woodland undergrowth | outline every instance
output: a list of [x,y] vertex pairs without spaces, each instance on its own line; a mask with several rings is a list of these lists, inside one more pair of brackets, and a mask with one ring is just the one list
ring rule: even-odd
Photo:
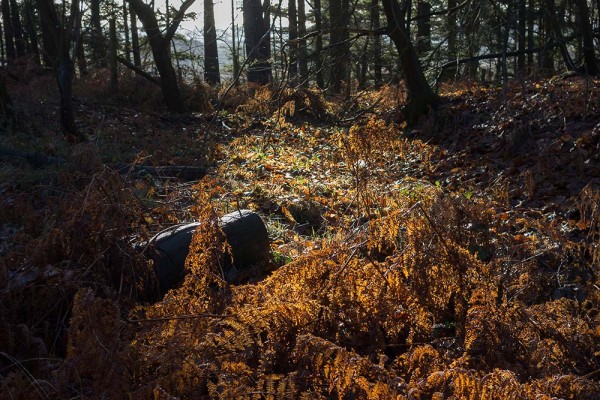
[[[79,123],[90,128],[90,144],[49,147],[57,137],[15,120],[9,142],[16,146],[25,135],[37,133],[37,151],[46,149],[65,162],[37,169],[11,158],[2,159],[4,182],[0,187],[1,266],[0,271],[0,398],[175,398],[538,399],[600,399],[600,245],[600,114],[600,86],[597,81],[575,78],[513,83],[508,91],[464,82],[442,87],[443,104],[409,130],[396,110],[399,87],[361,93],[351,100],[330,99],[310,90],[282,91],[266,88],[237,88],[223,99],[217,120],[203,118],[166,120],[156,114],[82,101],[86,114]],[[263,281],[231,285],[222,278],[221,263],[229,249],[218,223],[219,216],[242,207],[259,211],[267,222],[276,269]],[[132,246],[172,223],[191,220],[203,221],[194,236],[183,283],[159,299],[151,263]],[[207,177],[192,183],[134,173],[120,174],[110,166],[116,161],[134,164],[205,163],[212,166]],[[33,112],[15,98],[23,116]]]

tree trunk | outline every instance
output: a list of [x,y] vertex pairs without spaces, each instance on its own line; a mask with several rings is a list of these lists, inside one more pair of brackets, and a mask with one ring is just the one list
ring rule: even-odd
[[526,35],[527,11],[527,0],[518,0],[518,19],[517,42],[517,47],[519,54],[517,57],[517,72],[521,74],[526,74],[526,56],[525,52],[527,36]]
[[[374,83],[376,88],[380,87],[383,81],[382,76],[382,53],[381,36],[377,34],[373,39],[373,57],[374,79]],[[371,29],[377,31],[380,27],[380,17],[379,0],[371,0],[370,18],[371,22]]]
[[156,67],[161,78],[161,87],[166,106],[169,111],[179,113],[184,111],[184,103],[179,88],[177,76],[171,61],[170,47],[170,43],[186,11],[194,2],[194,0],[186,0],[173,18],[172,23],[168,25],[164,34],[159,26],[156,16],[151,6],[145,4],[143,0],[128,0],[130,6],[134,11],[142,23],[146,32],[152,51]]
[[558,45],[560,51],[566,68],[570,71],[576,70],[575,65],[570,55],[566,46],[559,21],[557,18],[557,15],[555,7],[555,0],[544,0],[545,8],[545,12],[547,28],[551,33],[551,35]]
[[220,84],[219,62],[214,12],[213,0],[204,0],[204,80],[211,85]]
[[129,9],[130,19],[131,34],[132,48],[133,58],[133,62],[136,67],[141,68],[141,58],[140,45],[138,33],[137,22],[137,17],[132,7],[130,5]]
[[298,69],[297,58],[298,46],[296,41],[298,36],[297,21],[296,0],[288,0],[288,49],[288,73],[290,86],[295,87],[297,84],[297,79]]
[[[467,53],[469,57],[475,56],[479,49],[479,44],[477,38],[477,34],[479,33],[480,21],[481,3],[474,3],[468,12],[465,31],[467,46]],[[479,66],[479,62],[474,62],[467,65],[465,73],[466,76],[472,79],[477,79],[477,70]]]
[[10,4],[9,0],[1,0],[2,16],[3,16],[2,21],[4,33],[4,41],[6,52],[6,57],[9,64],[13,61],[16,56],[16,50],[14,40],[14,35],[11,17],[10,16]]
[[398,52],[402,68],[406,78],[408,93],[408,103],[404,110],[405,118],[409,124],[416,122],[418,116],[427,112],[435,103],[437,99],[426,79],[418,59],[417,54],[406,30],[405,11],[402,10],[397,0],[381,0],[388,24],[388,34],[393,42]]
[[23,35],[23,32],[20,15],[20,10],[16,0],[10,0],[11,16],[12,21],[12,25],[14,36],[16,52],[17,56],[22,56],[26,54],[25,43]]
[[128,62],[131,62],[131,46],[129,30],[129,24],[128,22],[129,18],[129,14],[126,0],[123,0],[123,22],[125,41],[124,51],[125,53],[125,57]]
[[595,54],[594,45],[593,31],[591,23],[589,9],[586,0],[576,0],[577,5],[581,22],[581,30],[583,38],[583,45],[584,65],[586,73],[592,75],[597,75],[599,71],[598,68],[598,62]]
[[306,23],[305,0],[298,0],[298,34],[300,38],[298,45],[298,58],[300,77],[300,83],[303,87],[307,85],[308,77],[308,68],[306,46],[307,44],[306,39],[302,39],[306,36]]
[[[527,21],[527,45],[528,49],[533,49],[535,46],[535,40],[534,36],[535,32],[535,17],[534,13],[535,9],[535,0],[528,0]],[[527,57],[527,61],[528,67],[530,71],[534,69],[534,52],[529,52]]]
[[331,63],[329,88],[329,92],[333,94],[340,94],[342,89],[342,84],[347,77],[349,61],[349,46],[347,42],[347,32],[349,8],[349,4],[348,0],[330,0],[330,7],[329,11],[330,23],[330,55]]
[[315,27],[317,34],[315,41],[315,50],[314,59],[316,74],[316,79],[317,85],[320,89],[324,89],[325,85],[323,73],[323,68],[322,57],[323,45],[322,32],[323,28],[322,13],[321,0],[314,0]]
[[109,22],[109,34],[110,44],[109,48],[110,56],[110,68],[111,72],[110,77],[110,87],[112,93],[116,93],[118,90],[118,72],[117,51],[118,43],[117,41],[116,24],[115,18],[111,18]]
[[[446,21],[446,25],[448,41],[448,60],[456,60],[458,56],[457,35],[457,18],[455,9],[457,5],[457,0],[447,0],[447,6],[450,11],[448,12]],[[457,65],[448,69],[441,77],[442,80],[451,79],[455,79],[457,71]]]
[[28,52],[34,55],[34,60],[36,64],[40,64],[40,58],[37,34],[36,27],[37,25],[35,17],[35,12],[33,2],[32,0],[27,0],[23,2],[24,6],[24,23],[26,35],[28,38]]
[[236,0],[231,0],[231,10],[232,20],[231,24],[232,30],[232,48],[233,70],[233,76],[237,85],[238,81],[238,78],[240,74],[240,68],[238,55],[239,53],[238,48],[239,46],[236,41],[237,29],[235,21],[235,10],[234,1]]
[[76,54],[77,58],[77,64],[80,76],[84,76],[88,74],[87,62],[86,61],[84,48],[83,43],[81,40],[78,42]]
[[107,66],[107,61],[105,43],[101,25],[100,6],[100,0],[90,0],[91,39],[92,55],[92,60],[96,67],[101,68]]
[[243,4],[243,14],[246,49],[246,54],[248,66],[247,78],[249,83],[265,84],[269,83],[271,79],[270,48],[269,29],[269,20],[263,16],[263,6],[259,0],[246,0]]
[[431,12],[431,4],[425,1],[418,1],[417,6],[418,13],[417,28],[417,52],[419,56],[423,55],[431,50],[431,18],[429,15]]

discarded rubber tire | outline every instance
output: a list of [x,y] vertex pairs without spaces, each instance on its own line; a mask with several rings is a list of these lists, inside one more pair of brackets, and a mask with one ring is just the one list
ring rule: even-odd
[[[234,263],[225,263],[224,278],[231,283],[240,283],[265,272],[264,268],[269,264],[270,248],[268,234],[264,223],[258,214],[250,210],[240,210],[226,215],[221,218],[221,227],[231,248]],[[149,241],[154,250],[151,257],[154,261],[154,268],[158,281],[160,293],[163,294],[175,287],[182,281],[185,275],[185,264],[194,231],[202,222],[195,222],[176,226],[158,234]]]

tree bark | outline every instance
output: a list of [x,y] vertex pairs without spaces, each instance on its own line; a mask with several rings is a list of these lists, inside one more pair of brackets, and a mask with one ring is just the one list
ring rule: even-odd
[[130,17],[131,39],[132,43],[133,63],[136,67],[141,68],[141,58],[140,45],[138,33],[137,22],[137,17],[134,11],[130,5],[129,10]]
[[125,43],[124,50],[127,61],[131,62],[131,46],[129,30],[129,13],[126,0],[123,0],[123,6],[122,4],[123,14],[123,25],[124,29]]
[[2,21],[4,33],[4,41],[6,52],[6,57],[9,64],[15,59],[16,55],[16,50],[14,40],[14,35],[11,17],[10,16],[10,4],[9,0],[1,0],[2,16]]
[[329,92],[333,94],[340,94],[342,89],[342,84],[347,77],[348,68],[349,46],[347,39],[348,35],[347,31],[349,12],[349,0],[330,0],[329,19],[330,17],[330,57],[331,63],[329,88]]
[[115,93],[118,91],[118,72],[117,51],[118,41],[117,43],[116,23],[115,18],[111,18],[109,22],[109,35],[110,43],[109,47],[110,57],[110,68],[111,72],[110,77],[110,87],[112,92]]
[[402,68],[405,75],[408,92],[408,103],[404,111],[405,117],[409,124],[415,123],[419,115],[428,112],[431,107],[436,103],[437,99],[426,79],[420,64],[414,47],[406,29],[406,10],[402,10],[397,0],[381,0],[388,24],[388,34],[393,42],[398,52]]
[[188,8],[193,4],[195,0],[186,0],[173,18],[172,23],[168,25],[164,34],[159,26],[156,16],[151,6],[144,3],[143,0],[128,0],[130,6],[134,11],[142,23],[146,32],[154,58],[155,64],[161,78],[161,88],[167,109],[171,112],[179,113],[184,111],[185,107],[180,91],[176,72],[172,64],[170,50],[170,43],[176,31]]
[[33,4],[33,0],[25,0],[23,4],[24,4],[24,23],[26,36],[28,37],[28,52],[34,55],[34,60],[38,65],[40,62],[40,58],[37,34],[36,28],[35,9]]
[[288,73],[290,86],[295,87],[297,83],[298,66],[297,59],[298,46],[297,41],[298,34],[296,0],[288,0],[288,50]]
[[521,74],[525,74],[526,70],[526,56],[524,52],[527,43],[526,26],[528,18],[527,17],[527,0],[518,0],[518,19],[517,42],[517,48],[519,52],[519,56],[517,58],[517,72]]
[[317,85],[320,89],[324,89],[325,85],[323,73],[323,67],[322,58],[323,44],[322,33],[323,26],[322,13],[321,0],[314,0],[315,28],[317,32],[315,43],[315,50],[314,59],[316,74],[316,81]]
[[243,4],[243,16],[245,37],[246,53],[248,67],[247,78],[249,83],[265,84],[269,83],[271,79],[270,48],[269,29],[269,19],[263,15],[264,11],[263,6],[259,0],[246,0]]
[[429,15],[431,12],[431,4],[425,1],[418,1],[417,6],[418,13],[417,28],[417,52],[419,56],[431,50],[431,19]]
[[297,9],[298,13],[298,34],[300,38],[298,45],[298,60],[300,76],[300,83],[302,86],[306,86],[308,81],[308,72],[307,53],[306,49],[307,43],[305,37],[307,33],[306,28],[306,23],[305,0],[298,0],[298,5]]
[[107,60],[105,42],[101,24],[100,7],[100,0],[90,0],[90,6],[91,36],[92,58],[95,67],[102,68],[107,66]]
[[14,33],[15,47],[17,56],[22,56],[26,54],[25,43],[23,35],[23,32],[20,15],[20,10],[16,0],[10,0],[12,27]]
[[563,36],[561,27],[557,18],[557,15],[554,0],[545,0],[545,9],[546,23],[551,35],[557,43],[564,62],[566,68],[570,71],[576,70],[576,67],[569,53]]
[[[382,50],[381,39],[380,35],[376,35],[373,39],[373,57],[374,79],[374,83],[376,88],[380,87],[382,83],[382,68],[383,70],[382,61]],[[371,22],[371,29],[377,31],[379,30],[380,26],[380,15],[379,0],[371,0],[370,18]]]
[[576,4],[579,10],[579,15],[581,22],[581,26],[580,24],[583,40],[583,51],[585,72],[590,75],[597,75],[599,72],[597,58],[595,54],[593,31],[591,23],[589,9],[586,0],[576,0]]
[[204,80],[211,85],[220,84],[219,62],[214,12],[214,7],[213,0],[204,0]]
[[238,77],[240,76],[239,53],[236,35],[237,35],[237,29],[235,21],[235,6],[234,4],[235,0],[231,0],[231,11],[232,19],[231,23],[232,31],[232,50],[233,70],[233,74],[236,86],[239,81]]
[[79,140],[85,140],[84,136],[79,132],[75,123],[74,112],[72,101],[72,88],[74,69],[74,64],[70,54],[70,48],[74,42],[77,46],[81,16],[79,12],[79,1],[71,0],[70,11],[68,18],[59,18],[53,0],[37,0],[37,4],[44,37],[44,45],[53,52],[48,54],[51,65],[55,72],[60,95],[60,120],[63,131],[67,136],[71,136]]

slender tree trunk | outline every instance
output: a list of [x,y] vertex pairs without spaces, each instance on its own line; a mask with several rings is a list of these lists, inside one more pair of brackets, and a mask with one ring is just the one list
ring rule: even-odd
[[410,125],[415,122],[419,115],[425,113],[436,103],[437,99],[426,79],[421,66],[419,62],[417,54],[406,29],[405,13],[401,8],[397,0],[381,0],[388,24],[388,34],[392,40],[398,52],[402,68],[405,75],[408,92],[408,103],[404,111],[405,117]]
[[23,31],[21,22],[20,11],[19,7],[16,0],[10,0],[11,16],[14,35],[16,52],[17,56],[22,56],[26,54],[25,43],[23,35]]
[[125,39],[125,45],[124,49],[125,55],[125,59],[131,64],[131,46],[129,30],[129,13],[126,0],[123,0],[123,23]]
[[135,66],[139,68],[141,67],[141,55],[139,38],[137,24],[137,17],[134,11],[130,5],[129,9],[130,19],[131,35],[132,45],[133,61]]
[[298,50],[297,39],[298,36],[297,21],[296,0],[288,0],[288,27],[289,31],[288,40],[288,67],[289,83],[294,88],[297,84],[297,77],[298,71],[297,54]]
[[118,41],[117,43],[116,23],[115,18],[111,18],[109,22],[109,35],[110,43],[109,48],[110,58],[110,68],[111,72],[110,87],[112,92],[115,93],[118,91],[118,72],[117,51]]
[[302,86],[306,86],[308,79],[308,67],[306,45],[306,39],[302,39],[306,36],[306,19],[305,4],[305,0],[298,0],[298,34],[300,38],[299,43],[298,53],[298,57],[300,76],[300,82]]
[[9,0],[1,0],[2,16],[2,22],[4,30],[4,40],[6,51],[6,57],[9,64],[13,61],[16,56],[16,50],[14,40],[14,34],[10,12],[10,4]]
[[239,56],[238,44],[236,43],[237,37],[237,30],[235,20],[235,8],[234,4],[235,0],[231,0],[231,10],[232,20],[231,24],[232,30],[232,48],[233,70],[233,74],[236,85],[239,80],[237,79],[240,73]]
[[320,89],[324,89],[325,85],[323,73],[323,65],[322,61],[323,43],[322,34],[323,26],[322,13],[321,0],[314,0],[315,29],[318,33],[315,40],[315,52],[314,59],[316,74],[316,79],[317,85]]
[[577,5],[581,22],[581,30],[583,38],[583,53],[586,73],[593,75],[597,75],[599,71],[597,58],[595,54],[594,45],[593,31],[590,18],[590,14],[587,2],[586,0],[576,0]]
[[[382,53],[381,36],[377,34],[373,39],[373,57],[374,79],[375,88],[379,88],[383,81],[382,76]],[[379,0],[371,0],[370,18],[371,22],[372,29],[376,31],[380,28],[380,15]]]
[[[534,13],[535,9],[535,0],[528,0],[527,21],[527,47],[532,50],[535,46],[535,40],[534,36],[535,32],[534,30],[535,22],[535,17]],[[527,62],[530,73],[534,68],[534,53],[530,52],[527,56]]]
[[[465,31],[467,44],[467,53],[470,58],[475,55],[479,49],[479,44],[477,38],[480,26],[480,19],[481,3],[473,3],[469,11],[467,18],[466,27]],[[479,66],[479,62],[474,62],[467,65],[466,74],[469,78],[476,79],[477,75],[477,70]]]
[[526,35],[527,11],[527,0],[518,0],[518,19],[517,42],[517,46],[519,53],[517,57],[517,72],[521,74],[525,74],[526,70],[526,55],[525,53],[527,36]]
[[76,54],[77,58],[77,64],[80,76],[84,76],[88,74],[87,62],[86,61],[84,48],[83,43],[81,40],[78,42]]
[[218,55],[218,50],[216,33],[213,0],[204,0],[204,80],[211,85],[220,84],[219,62]]
[[245,0],[243,6],[243,15],[247,58],[248,62],[248,71],[247,76],[248,82],[262,84],[267,84],[271,79],[270,49],[269,26],[269,19],[263,16],[263,6],[259,0]]
[[34,55],[34,60],[36,64],[40,64],[40,56],[39,51],[37,34],[36,27],[35,11],[34,6],[32,0],[25,0],[23,4],[24,6],[24,23],[26,35],[28,38],[28,52]]

